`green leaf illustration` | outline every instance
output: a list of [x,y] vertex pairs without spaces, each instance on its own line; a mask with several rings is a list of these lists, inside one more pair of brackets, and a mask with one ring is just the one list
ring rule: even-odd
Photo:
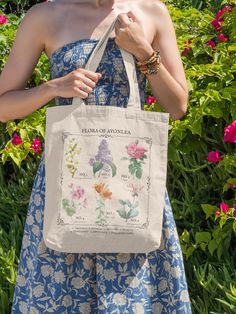
[[65,209],[67,213],[68,216],[72,216],[76,211],[74,207],[66,207],[66,209]]
[[98,161],[96,161],[95,163],[94,161],[93,168],[93,173],[96,174],[96,172],[100,171],[102,168],[104,164],[102,162]]
[[128,211],[127,215],[127,219],[136,217],[136,215],[137,217],[139,213],[138,210],[134,209],[132,209]]
[[123,205],[126,205],[126,202],[122,200],[119,200],[119,203]]
[[116,169],[117,169],[114,163],[112,163],[110,164],[112,171],[112,176],[113,178],[116,174]]
[[65,210],[68,216],[72,216],[76,211],[74,207],[71,207],[68,199],[64,198],[62,201],[63,207]]
[[62,200],[63,208],[64,208],[68,206],[69,206],[69,200],[65,198]]
[[120,208],[122,209],[118,209],[117,211],[121,218],[127,219],[126,218],[126,212],[124,208]]
[[138,179],[141,179],[142,175],[142,168],[140,167],[136,169],[136,173],[135,174]]
[[130,209],[132,206],[131,202],[129,202],[131,201],[127,199],[125,202]]

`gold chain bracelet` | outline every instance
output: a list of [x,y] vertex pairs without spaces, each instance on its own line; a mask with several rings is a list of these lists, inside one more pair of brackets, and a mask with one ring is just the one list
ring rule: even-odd
[[158,49],[157,51],[153,51],[153,52],[150,58],[147,60],[141,62],[141,61],[136,60],[136,63],[138,68],[144,75],[157,74],[159,70],[161,61],[160,52]]

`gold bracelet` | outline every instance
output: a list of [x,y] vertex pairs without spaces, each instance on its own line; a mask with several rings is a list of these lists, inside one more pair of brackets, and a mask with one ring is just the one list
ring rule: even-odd
[[149,63],[153,62],[156,58],[160,56],[160,52],[158,49],[157,51],[153,51],[153,52],[151,56],[148,60],[140,61],[136,60],[136,62],[138,66],[147,65]]
[[157,74],[159,70],[160,66],[161,59],[160,55],[160,51],[158,50],[156,51],[154,51],[152,55],[149,59],[142,62],[138,61],[136,61],[137,66],[138,68],[143,74],[148,75],[153,74]]

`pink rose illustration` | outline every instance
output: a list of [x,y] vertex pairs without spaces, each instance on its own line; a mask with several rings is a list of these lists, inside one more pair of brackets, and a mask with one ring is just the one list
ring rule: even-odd
[[136,159],[140,159],[140,158],[144,157],[146,151],[147,151],[144,147],[140,146],[139,145],[135,143],[130,143],[132,144],[129,144],[127,148],[127,152],[129,156]]

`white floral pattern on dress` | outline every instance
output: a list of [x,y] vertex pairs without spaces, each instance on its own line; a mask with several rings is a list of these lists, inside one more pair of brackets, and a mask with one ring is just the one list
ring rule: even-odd
[[[191,307],[185,274],[182,254],[172,210],[167,191],[165,193],[165,205],[163,215],[163,222],[162,243],[158,250],[145,254],[126,254],[122,253],[102,254],[76,254],[58,252],[46,247],[42,236],[43,225],[45,186],[44,152],[43,154],[34,181],[27,214],[21,250],[12,308],[12,314],[34,314],[45,313],[68,314],[89,314],[93,313],[106,314],[118,313],[137,314],[147,313],[162,314],[191,314]],[[96,100],[98,105],[109,105],[126,106],[129,93],[126,73],[121,58],[121,54],[113,39],[109,39],[103,58],[97,70],[103,72],[103,77],[96,86],[93,93],[88,98],[88,105]],[[83,39],[66,45],[55,51],[50,59],[52,77],[59,77],[65,75],[77,67],[85,64],[97,41],[92,39]],[[142,110],[145,100],[146,78],[137,70],[142,106]],[[71,105],[72,98],[59,98],[56,99],[56,105]]]

